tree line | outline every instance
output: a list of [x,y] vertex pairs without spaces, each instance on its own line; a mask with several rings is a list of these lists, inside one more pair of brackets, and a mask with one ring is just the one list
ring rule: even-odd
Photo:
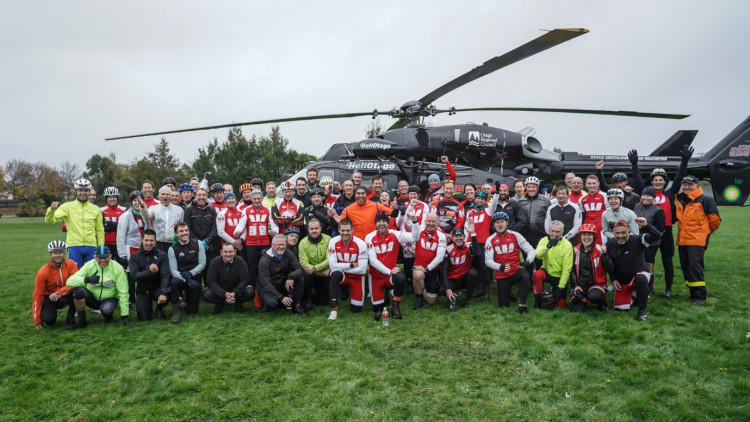
[[95,154],[86,161],[84,169],[73,163],[66,161],[55,167],[42,162],[32,163],[18,159],[11,159],[0,167],[0,190],[21,201],[18,216],[36,216],[43,215],[48,204],[54,200],[67,200],[73,197],[73,182],[82,177],[89,179],[98,192],[97,203],[105,203],[101,193],[105,187],[114,186],[120,190],[120,201],[126,201],[129,192],[140,188],[142,182],[147,179],[152,180],[157,188],[165,177],[174,177],[179,183],[188,181],[192,177],[201,178],[206,171],[214,172],[214,182],[229,183],[236,187],[254,177],[259,177],[266,181],[279,181],[293,174],[311,161],[315,161],[316,157],[289,148],[287,139],[282,136],[278,126],[273,126],[268,136],[245,136],[239,127],[229,129],[227,140],[220,142],[216,137],[204,147],[198,149],[197,158],[191,163],[182,163],[171,151],[166,139],[162,138],[152,151],[130,163],[119,163],[115,154],[103,155]]

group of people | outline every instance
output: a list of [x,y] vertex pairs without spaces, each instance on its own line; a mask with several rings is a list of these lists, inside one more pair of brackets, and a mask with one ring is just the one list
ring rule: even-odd
[[130,208],[119,206],[119,191],[112,186],[103,190],[107,205],[100,208],[89,202],[92,186],[85,178],[75,182],[76,199],[66,203],[52,202],[44,219],[51,224],[64,220],[68,243],[56,240],[47,245],[51,260],[37,272],[31,313],[37,330],[55,323],[58,310],[67,307],[68,330],[87,326],[86,307],[110,321],[119,304],[122,325],[129,325],[129,311],[136,311],[139,321],[165,318],[164,308],[171,305],[171,323],[178,324],[184,314],[198,313],[200,299],[214,305],[214,314],[222,313],[229,304],[240,313],[248,301],[266,313],[282,308],[306,316],[313,306],[328,306],[330,321],[339,318],[339,302],[348,300],[351,313],[361,313],[369,295],[375,322],[391,301],[391,317],[403,318],[402,297],[415,294],[413,311],[436,303],[444,295],[451,311],[456,311],[459,294],[465,292],[463,307],[469,308],[473,298],[489,299],[491,281],[496,281],[498,306],[508,307],[517,300],[519,313],[528,314],[528,295],[534,293],[534,308],[569,306],[575,312],[585,311],[591,303],[600,310],[608,310],[607,293],[614,290],[614,309],[625,311],[636,305],[638,321],[646,320],[656,253],[661,252],[666,284],[662,297],[672,297],[674,241],[671,226],[678,224],[677,244],[682,271],[694,306],[707,303],[703,257],[710,236],[720,225],[716,202],[703,194],[696,178],[685,174],[692,148],[682,150],[682,162],[671,185],[663,168],[653,170],[649,187],[639,175],[637,151],[630,151],[633,187],[625,173],[614,173],[610,189],[604,181],[603,162],[596,163],[597,174],[582,179],[571,172],[548,196],[540,192],[540,180],[533,176],[515,182],[512,192],[507,184],[465,185],[457,195],[455,170],[445,156],[448,179],[443,182],[438,174],[430,174],[426,191],[399,180],[394,198],[385,190],[383,176],[375,174],[366,188],[360,171],[341,183],[308,168],[306,176],[276,184],[256,178],[239,186],[239,199],[230,184],[211,183],[212,173],[179,185],[172,177],[164,179],[155,199],[153,182],[144,180],[141,190],[129,192]]

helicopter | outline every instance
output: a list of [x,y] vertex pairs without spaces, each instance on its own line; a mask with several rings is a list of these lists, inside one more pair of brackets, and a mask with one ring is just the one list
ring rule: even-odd
[[[108,138],[107,141],[121,139],[262,124],[369,116],[374,119],[382,115],[398,120],[377,137],[354,142],[333,144],[318,162],[312,162],[290,178],[303,177],[308,169],[317,168],[320,177],[328,176],[335,180],[347,180],[355,170],[361,171],[365,181],[375,174],[383,176],[386,189],[395,187],[402,178],[425,189],[429,175],[436,173],[445,178],[446,166],[438,160],[444,156],[449,157],[456,171],[458,191],[467,183],[478,184],[499,182],[511,185],[514,179],[535,176],[548,182],[560,179],[566,172],[594,173],[594,162],[606,160],[605,174],[610,175],[618,171],[630,172],[630,164],[626,156],[582,155],[576,152],[557,153],[544,149],[531,128],[513,131],[475,123],[434,126],[425,125],[425,119],[444,113],[454,115],[460,112],[485,111],[525,111],[605,115],[668,119],[684,119],[690,115],[613,110],[513,107],[448,108],[440,109],[433,103],[451,91],[507,66],[588,33],[585,28],[564,28],[552,30],[502,55],[491,59],[434,90],[418,100],[410,101],[388,111],[371,111],[294,117],[217,125]],[[750,117],[709,152],[690,161],[689,170],[698,177],[711,179],[714,196],[719,204],[743,204],[750,192],[746,187],[750,170],[748,128]],[[698,131],[677,131],[650,155],[639,157],[639,169],[646,174],[655,168],[662,168],[674,175],[680,162],[679,150],[692,142]]]

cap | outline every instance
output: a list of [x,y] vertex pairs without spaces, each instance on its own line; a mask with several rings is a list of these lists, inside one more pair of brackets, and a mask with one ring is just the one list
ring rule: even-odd
[[409,193],[413,192],[419,194],[420,192],[420,188],[417,186],[411,185],[408,190]]
[[440,180],[439,175],[435,173],[433,173],[428,177],[428,181],[430,181],[435,180],[439,182]]
[[654,187],[650,186],[646,187],[645,187],[642,192],[642,195],[652,196],[652,197],[656,196],[656,190]]
[[683,178],[681,183],[698,184],[698,180],[695,176],[689,175],[688,175]]
[[453,236],[458,235],[465,235],[464,229],[460,227],[457,227],[453,229],[452,234]]
[[357,187],[356,187],[354,191],[355,193],[360,190],[364,190],[367,195],[367,187],[361,185]]
[[234,193],[230,192],[229,192],[224,195],[224,199],[225,201],[230,197],[235,198],[236,200],[236,195]]
[[299,237],[300,235],[300,230],[298,227],[294,226],[287,228],[284,233],[286,236],[293,235]]
[[509,190],[509,186],[506,184],[500,184],[500,188],[502,189]]
[[106,245],[102,245],[98,247],[97,247],[95,255],[96,258],[102,258],[109,257],[111,254],[110,250]]

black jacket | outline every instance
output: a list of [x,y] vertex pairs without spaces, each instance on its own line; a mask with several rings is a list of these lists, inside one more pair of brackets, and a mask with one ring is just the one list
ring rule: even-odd
[[318,206],[312,205],[304,209],[303,212],[305,227],[310,219],[315,218],[321,221],[322,232],[330,236],[332,235],[333,230],[337,230],[338,225],[336,221],[327,216],[328,208],[322,204]]
[[262,254],[259,264],[257,285],[264,295],[270,296],[277,300],[280,300],[287,295],[284,287],[286,280],[291,279],[298,280],[302,278],[304,273],[296,256],[291,251],[286,250],[280,260],[275,257],[271,247]]
[[[167,253],[156,247],[147,253],[141,245],[141,249],[131,255],[128,267],[131,277],[136,283],[136,291],[145,291],[159,287],[160,294],[167,295],[169,294],[170,271]],[[153,273],[149,270],[150,264],[156,264],[160,270],[156,273]]]
[[246,261],[241,256],[235,256],[233,260],[228,263],[224,261],[223,257],[219,256],[212,260],[208,268],[205,280],[206,287],[219,297],[223,298],[226,292],[233,292],[238,296],[243,294],[243,290],[247,287],[250,282],[250,275]]
[[218,236],[217,232],[216,221],[217,214],[213,207],[208,205],[201,210],[196,204],[185,209],[184,220],[189,226],[190,230],[190,238],[200,240],[198,241],[206,240],[210,246]]

